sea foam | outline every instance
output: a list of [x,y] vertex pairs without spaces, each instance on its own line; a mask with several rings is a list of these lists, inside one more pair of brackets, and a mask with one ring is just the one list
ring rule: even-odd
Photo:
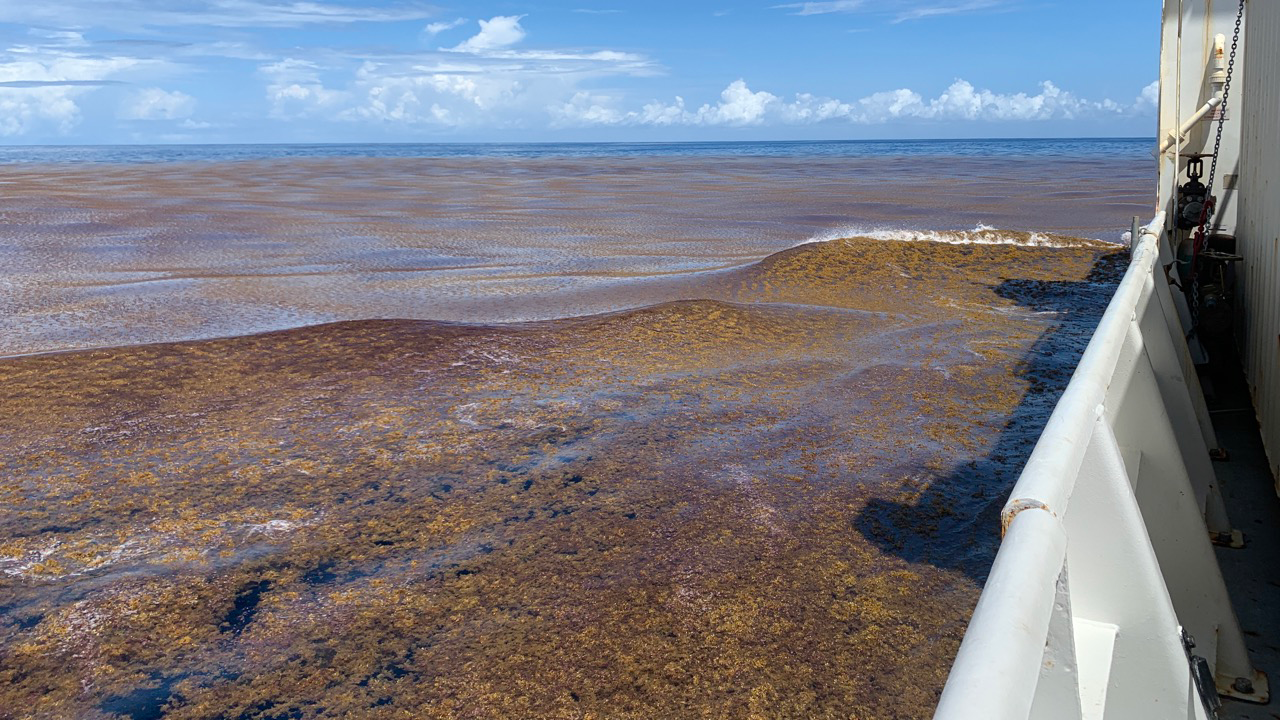
[[979,224],[970,230],[934,230],[894,227],[849,225],[831,229],[818,234],[798,244],[819,243],[858,237],[897,242],[927,242],[960,245],[1011,245],[1029,247],[1081,247],[1102,241],[1036,232],[1011,231],[1003,230],[983,224]]

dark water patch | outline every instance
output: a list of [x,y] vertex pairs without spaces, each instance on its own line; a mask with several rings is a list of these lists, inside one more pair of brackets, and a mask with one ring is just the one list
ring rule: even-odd
[[33,614],[24,617],[20,617],[13,615],[8,616],[18,630],[28,630],[37,626],[44,618],[44,614]]
[[272,585],[271,581],[262,580],[243,586],[236,594],[233,605],[224,618],[220,626],[220,631],[239,634],[253,621],[256,615],[262,594],[269,591]]
[[151,682],[159,682],[153,687],[140,687],[127,694],[113,697],[103,701],[98,707],[103,712],[125,716],[132,720],[159,720],[165,715],[164,706],[174,699],[174,686],[177,682],[177,678],[164,679],[152,676]]
[[248,710],[236,715],[228,720],[300,720],[306,715],[301,707],[280,707],[281,704],[265,700],[258,703]]
[[330,583],[337,579],[337,575],[333,570],[336,564],[331,561],[324,561],[302,575],[302,581],[309,585],[322,585]]
[[100,519],[90,517],[75,523],[47,525],[29,531],[20,529],[15,530],[10,533],[12,537],[31,537],[45,534],[72,533],[78,532],[86,529],[100,522]]

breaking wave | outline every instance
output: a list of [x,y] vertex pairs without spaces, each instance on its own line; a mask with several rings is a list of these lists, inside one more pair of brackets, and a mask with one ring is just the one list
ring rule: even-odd
[[983,224],[979,224],[970,230],[937,230],[879,226],[845,225],[822,232],[804,241],[801,245],[861,237],[894,242],[925,242],[958,245],[1009,245],[1027,247],[1064,247],[1071,248],[1094,247],[1106,247],[1114,244],[1098,239],[1089,239],[1044,232],[1004,230]]

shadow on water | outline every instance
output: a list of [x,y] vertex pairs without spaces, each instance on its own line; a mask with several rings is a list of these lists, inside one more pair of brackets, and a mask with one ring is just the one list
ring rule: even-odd
[[1028,386],[1014,411],[1008,416],[988,452],[981,459],[955,466],[947,473],[933,479],[919,496],[908,502],[875,497],[854,516],[851,524],[871,543],[912,563],[926,563],[944,569],[961,572],[980,584],[984,583],[999,544],[999,514],[1053,409],[1066,386],[1128,263],[1128,253],[1112,253],[1098,258],[1084,281],[1048,281],[1008,279],[991,288],[994,293],[1034,313],[1051,313],[1056,317],[1017,363],[1015,372]]
[[100,704],[99,709],[105,712],[124,716],[132,720],[158,720],[164,716],[164,707],[174,695],[173,690],[179,678],[164,678],[157,674],[152,674],[151,679],[155,686],[151,687],[145,686],[138,688],[129,693],[109,698]]

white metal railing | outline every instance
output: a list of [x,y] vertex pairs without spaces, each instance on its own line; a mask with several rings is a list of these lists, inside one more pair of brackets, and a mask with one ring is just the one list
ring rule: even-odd
[[[1133,239],[1131,263],[1002,512],[1004,538],[934,714],[937,720],[1053,718],[1207,718],[1217,692],[1255,700],[1266,694],[1266,678],[1252,668],[1206,530],[1230,533],[1215,481],[1202,424],[1208,420],[1163,268],[1170,254],[1163,241],[1165,216],[1163,211]],[[1192,655],[1200,657],[1202,691],[1198,690]],[[1183,629],[1197,644],[1188,652],[1183,641]]]

